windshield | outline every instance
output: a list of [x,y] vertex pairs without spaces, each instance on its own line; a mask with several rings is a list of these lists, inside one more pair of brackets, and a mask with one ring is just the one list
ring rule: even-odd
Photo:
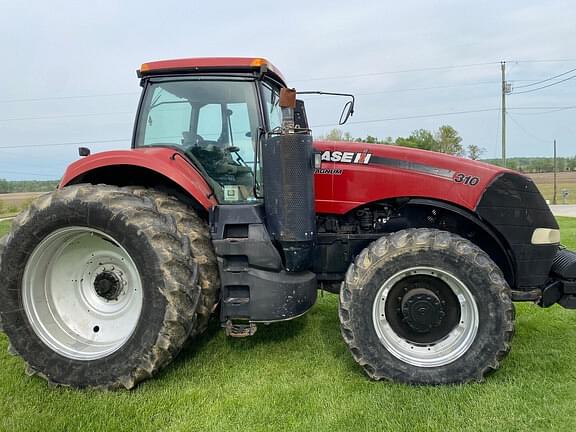
[[227,202],[244,202],[254,200],[254,179],[255,151],[260,121],[254,81],[235,79],[218,80],[212,79],[168,79],[150,82],[146,89],[136,134],[135,147],[164,146],[176,147],[185,153],[201,169],[212,185],[219,200]]

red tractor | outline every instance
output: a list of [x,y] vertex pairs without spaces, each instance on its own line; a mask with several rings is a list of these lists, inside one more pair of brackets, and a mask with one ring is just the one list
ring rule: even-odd
[[[289,320],[305,314],[313,306],[319,288],[340,294],[339,313],[342,335],[353,356],[369,377],[413,384],[441,384],[480,381],[500,364],[508,352],[514,331],[514,301],[532,301],[545,308],[556,303],[576,309],[576,253],[561,248],[558,225],[532,180],[510,170],[447,155],[386,145],[312,140],[304,108],[277,69],[262,58],[199,58],[146,63],[137,71],[143,88],[130,150],[104,152],[89,156],[89,149],[79,149],[83,158],[69,166],[57,190],[41,197],[15,219],[11,232],[0,241],[0,317],[12,351],[28,363],[28,370],[56,384],[78,387],[131,388],[170,363],[188,340],[203,332],[215,310],[228,336],[253,336],[258,324]],[[353,99],[344,109],[342,122],[353,112]]]

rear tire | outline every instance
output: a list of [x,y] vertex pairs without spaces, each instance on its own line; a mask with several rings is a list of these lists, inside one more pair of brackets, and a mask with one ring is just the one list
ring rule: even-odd
[[220,290],[220,283],[217,262],[211,241],[208,225],[195,211],[175,197],[168,195],[157,190],[140,187],[131,187],[130,190],[137,195],[153,200],[157,209],[161,214],[173,217],[180,232],[188,237],[192,254],[192,259],[198,266],[198,282],[201,289],[200,300],[196,312],[198,318],[190,336],[195,337],[203,333],[207,329],[209,320],[218,303]]
[[138,383],[153,376],[176,356],[196,325],[196,311],[200,298],[197,265],[193,260],[188,237],[179,232],[175,220],[160,212],[152,199],[138,196],[128,190],[111,186],[78,185],[65,188],[39,198],[14,221],[12,231],[3,241],[0,259],[0,314],[5,332],[10,340],[10,351],[19,355],[27,362],[27,373],[41,376],[53,384],[76,387],[121,388],[131,389]]
[[408,229],[380,238],[360,253],[349,269],[341,288],[339,313],[342,334],[354,358],[371,378],[377,380],[384,379],[419,385],[431,385],[482,381],[487,373],[497,369],[509,350],[514,330],[514,309],[509,288],[500,270],[486,253],[470,242],[452,233],[428,229]]

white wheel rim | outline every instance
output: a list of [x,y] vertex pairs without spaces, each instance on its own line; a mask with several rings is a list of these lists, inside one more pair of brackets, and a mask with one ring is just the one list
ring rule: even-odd
[[[53,232],[39,243],[31,255],[26,265],[22,282],[22,296],[25,313],[36,335],[55,352],[70,359],[89,361],[106,357],[121,348],[135,331],[141,313],[143,304],[142,282],[137,267],[128,253],[109,235],[94,229],[83,227],[67,227]],[[102,287],[102,279],[113,281],[103,286],[110,287],[110,292],[97,291],[96,287]]]
[[[443,366],[453,362],[466,353],[472,344],[478,331],[479,315],[477,306],[472,294],[465,284],[453,275],[440,269],[428,267],[413,267],[396,273],[384,282],[376,295],[373,306],[373,324],[380,341],[389,352],[398,359],[411,365],[428,368]],[[461,308],[460,321],[447,335],[440,340],[430,344],[418,344],[410,341],[398,335],[390,325],[386,317],[385,305],[391,289],[400,281],[405,278],[419,275],[431,276],[442,280],[452,291],[457,298]]]

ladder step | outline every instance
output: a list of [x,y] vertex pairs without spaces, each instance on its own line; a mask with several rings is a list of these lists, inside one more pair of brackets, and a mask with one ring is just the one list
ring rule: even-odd
[[242,337],[248,337],[254,335],[257,329],[257,325],[254,323],[241,323],[243,324],[235,323],[231,322],[233,321],[228,320],[223,326],[225,329],[226,336],[241,338]]

